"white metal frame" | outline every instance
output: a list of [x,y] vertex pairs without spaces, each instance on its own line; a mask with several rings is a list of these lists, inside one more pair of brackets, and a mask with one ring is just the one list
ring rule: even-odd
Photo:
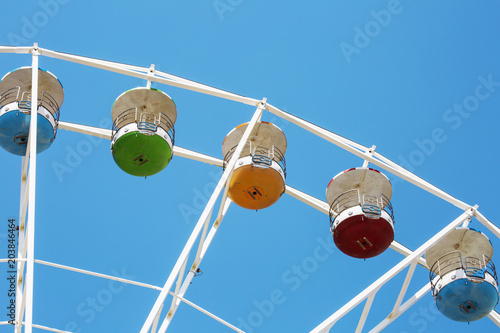
[[[76,63],[143,79],[147,82],[148,88],[152,82],[174,86],[254,106],[257,108],[230,161],[199,219],[194,229],[163,287],[156,286],[72,267],[56,264],[35,259],[34,246],[35,236],[36,147],[37,120],[38,70],[32,70],[32,96],[30,133],[26,156],[22,158],[21,177],[21,189],[19,223],[19,248],[17,262],[18,279],[17,283],[15,332],[20,333],[23,325],[26,333],[31,333],[33,327],[52,332],[69,332],[33,323],[33,311],[34,263],[39,264],[139,286],[160,291],[159,295],[143,325],[141,333],[166,331],[178,308],[180,302],[184,302],[237,332],[243,331],[184,298],[185,294],[221,223],[232,201],[227,196],[227,183],[231,176],[237,160],[252,129],[265,110],[294,124],[361,158],[365,167],[371,163],[405,180],[454,205],[464,212],[457,218],[416,250],[412,251],[395,241],[389,247],[407,257],[403,260],[311,331],[312,333],[327,332],[339,320],[358,305],[366,300],[356,331],[361,333],[376,293],[380,288],[407,267],[409,268],[391,313],[369,332],[380,332],[431,290],[429,282],[403,303],[406,293],[417,264],[429,269],[422,256],[425,251],[460,224],[466,225],[473,216],[500,239],[500,229],[480,213],[477,209],[457,199],[374,151],[376,146],[368,148],[290,114],[266,103],[266,99],[258,100],[239,95],[191,81],[155,70],[154,64],[148,68],[129,65],[63,53],[41,48],[35,43],[33,47],[22,47],[0,46],[0,53],[32,53],[32,68],[38,68],[39,55]],[[329,207],[327,203],[287,185],[285,193],[328,215]],[[111,140],[111,130],[59,121],[60,128]],[[223,160],[179,147],[174,147],[174,155],[219,166],[223,165]],[[168,295],[172,296],[171,305],[159,328],[161,313]],[[187,260],[197,241],[198,246],[194,261],[185,275]],[[487,317],[500,327],[500,314],[493,310]],[[216,203],[222,193],[221,204],[215,219],[211,224],[211,216]],[[9,322],[0,322],[1,326]],[[1,263],[8,259],[0,259]]]

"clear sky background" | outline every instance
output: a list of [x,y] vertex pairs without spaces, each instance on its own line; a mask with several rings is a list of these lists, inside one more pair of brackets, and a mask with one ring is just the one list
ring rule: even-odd
[[[257,99],[267,97],[270,104],[369,147],[376,144],[378,152],[470,205],[478,204],[481,212],[498,226],[498,161],[500,89],[498,3],[491,1],[329,1],[273,2],[261,0],[151,1],[40,0],[3,2],[0,44],[30,46],[35,42],[48,49],[146,67],[154,63],[159,70]],[[163,286],[222,171],[219,167],[175,157],[164,171],[147,179],[130,176],[114,165],[109,141],[60,130],[52,146],[38,156],[35,257],[39,259]],[[204,274],[194,279],[186,298],[249,332],[309,332],[405,257],[390,249],[378,257],[364,261],[348,257],[334,247],[327,216],[285,194],[275,205],[255,213],[232,204],[200,268]],[[131,285],[111,284],[106,280],[36,264],[35,268],[34,323],[77,332],[139,332],[159,292]],[[112,103],[123,91],[147,84],[142,80],[41,56],[39,66],[55,74],[66,89],[60,120],[110,129]],[[222,159],[221,144],[228,131],[249,120],[256,108],[168,86],[152,84],[172,97],[177,104],[176,145]],[[348,168],[361,166],[364,161],[267,112],[262,119],[276,123],[287,135],[287,184],[325,201],[325,188],[332,177]],[[414,250],[461,214],[461,210],[386,172],[393,183],[396,240]],[[499,330],[488,318],[470,324],[456,323],[439,314],[429,293],[386,329],[387,333]],[[0,232],[0,253],[7,254],[7,218],[18,217],[21,158],[0,150],[1,169]],[[230,332],[228,328],[182,303],[168,332]],[[390,313],[404,278],[402,273],[378,292],[365,328],[370,329]],[[0,75],[32,63],[29,55],[0,54]],[[363,304],[339,321],[331,332],[354,332]],[[407,295],[412,295],[428,282],[428,271],[418,266]],[[5,266],[0,273],[0,309],[8,303]],[[500,241],[475,219],[470,226],[485,232],[498,250]],[[294,268],[306,265],[308,273],[296,274]],[[466,103],[468,109],[459,114],[454,106]],[[100,298],[101,302],[92,308],[88,300]],[[321,260],[314,254],[318,246],[323,250]],[[2,326],[0,332],[11,332],[13,328]],[[61,164],[67,166],[64,173],[55,167]],[[0,320],[7,320],[3,309]],[[479,88],[481,99],[474,98]],[[496,254],[492,260],[500,265]]]

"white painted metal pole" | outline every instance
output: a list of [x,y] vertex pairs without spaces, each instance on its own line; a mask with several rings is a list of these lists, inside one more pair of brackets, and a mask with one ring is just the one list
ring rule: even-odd
[[[39,54],[62,60],[81,64],[127,75],[137,77],[137,74],[148,74],[151,68],[148,68],[98,59],[63,53],[45,49],[39,48]],[[233,97],[234,98],[220,97],[233,100],[247,104],[257,106],[259,101],[212,87],[159,71],[154,70],[154,77],[169,79],[170,85],[182,84],[186,85],[185,89],[190,89],[187,87],[195,87],[201,90],[202,93],[212,92],[216,94],[220,94]],[[30,53],[33,47],[22,47],[0,46],[0,53]]]
[[27,156],[22,156],[21,175],[20,204],[19,221],[18,220],[19,228],[18,248],[17,265],[16,299],[15,333],[21,333],[22,323],[24,315],[25,298],[24,289],[24,270],[26,253],[25,240],[26,229],[25,228],[25,220],[28,200],[27,195],[27,171],[29,158],[29,146],[27,148]]
[[[183,297],[191,283],[192,280],[195,275],[195,272],[201,262],[219,227],[232,201],[227,196],[228,190],[228,186],[225,186],[224,192],[221,201],[221,205],[215,222],[211,229],[207,239],[205,239],[205,231],[208,224],[205,224],[197,253],[193,264],[186,278],[183,283],[179,293],[180,297]],[[180,301],[174,301],[167,316],[164,320],[158,332],[159,333],[165,333],[173,318],[180,303]],[[234,170],[234,164],[228,177],[230,179]],[[256,120],[260,122],[262,112]],[[245,141],[243,145],[247,142]],[[229,167],[225,170],[229,169]]]
[[[375,152],[376,146],[374,145],[369,149],[367,150],[365,154],[368,156],[372,157],[373,155],[374,150]],[[364,168],[368,167],[369,163],[369,161],[365,159],[362,166]]]
[[[396,251],[405,256],[408,256],[412,254],[413,252],[409,249],[403,245],[396,241],[394,241],[390,244],[390,248]],[[423,257],[420,257],[418,260],[418,264],[427,269],[429,269],[426,261]]]
[[370,310],[374,299],[378,290],[376,290],[370,294],[367,300],[366,301],[361,317],[359,321],[355,332],[357,333],[361,333],[364,326]]
[[417,264],[417,260],[416,260],[412,262],[405,278],[405,280],[399,294],[394,306],[393,309],[392,313],[396,313],[398,310],[403,300],[414,273]]
[[494,224],[486,218],[478,211],[476,211],[475,214],[476,219],[491,231],[496,237],[500,239],[500,228],[499,228]]
[[472,208],[462,214],[456,219],[421,246],[409,256],[404,259],[354,298],[310,332],[313,333],[327,332],[337,321],[354,308],[375,291],[381,288],[386,283],[414,261],[424,254],[426,251],[443,237],[462,223],[466,219],[470,218],[473,213]]
[[314,208],[327,215],[329,215],[330,208],[328,204],[328,203],[325,202],[307,194],[296,189],[286,184],[285,193],[302,202]]
[[183,148],[176,146],[174,146],[173,151],[174,156],[177,156],[194,160],[202,162],[207,163],[221,167],[223,166],[223,160],[193,151]]
[[[237,332],[242,333],[246,333],[233,325],[232,325],[218,317],[209,312],[193,303],[183,298],[178,296],[179,299],[185,303],[196,309],[201,312],[214,319],[221,323]],[[161,332],[161,328],[159,332],[160,333]]]
[[229,207],[232,202],[230,198],[226,198],[224,207],[220,216],[215,222],[207,237],[207,238],[202,247],[198,264],[199,266],[199,264],[205,255],[208,249],[208,247],[212,241],[215,236],[215,234],[220,226],[221,223]]
[[0,53],[23,53],[27,54],[30,53],[33,47],[23,47],[5,46],[0,46]]
[[[353,154],[396,175],[450,203],[463,210],[469,209],[471,206],[466,204],[415,175],[394,163],[381,162],[382,158],[374,158],[382,155],[373,152],[373,156],[365,154],[368,148],[338,135],[325,129],[290,114],[271,105],[268,105],[268,110],[272,113],[291,122],[300,127],[328,141]],[[384,157],[385,161],[391,161],[389,160]]]
[[80,133],[110,140],[112,139],[112,129],[104,129],[90,126],[71,123],[67,122],[59,121],[58,125],[59,129],[69,130],[71,131]]
[[151,328],[151,333],[155,333],[157,332],[157,328],[161,313],[164,305],[162,303],[162,305],[155,318],[153,324]]
[[161,287],[148,284],[127,279],[120,278],[105,274],[98,273],[73,267],[54,263],[40,260],[36,259],[35,263],[39,264],[53,267],[61,269],[75,272],[88,275],[107,279],[120,282],[138,286],[152,289],[157,290],[161,290]]
[[[179,273],[174,292],[174,298],[173,296],[171,307],[167,314],[167,316],[169,316],[172,308],[174,307],[176,302],[177,302],[177,296],[180,288],[181,288],[184,275],[187,264],[188,259],[187,257],[183,264]],[[157,320],[159,321],[159,316],[156,317],[158,318]],[[202,238],[204,237],[202,234]],[[207,222],[208,224],[208,219]]]
[[72,333],[72,332],[56,329],[40,325],[33,324],[33,327],[39,329],[51,332],[62,333]]
[[[75,132],[93,136],[110,140],[112,139],[112,133],[111,129],[106,129],[83,125],[60,121],[59,124],[59,129],[69,130]],[[223,166],[223,160],[221,159],[176,146],[173,146],[173,155],[194,160],[218,166]]]
[[423,297],[430,292],[431,288],[430,282],[429,282],[402,305],[399,307],[397,312],[393,312],[386,318],[371,330],[368,332],[373,333],[377,333],[381,331],[401,315]]
[[31,105],[31,119],[29,135],[30,154],[29,161],[28,208],[27,239],[26,287],[25,333],[31,333],[33,326],[33,294],[34,272],[35,216],[36,157],[37,153],[37,139],[38,83],[38,58],[39,54],[37,45],[35,44],[32,50],[32,82]]
[[259,105],[260,101],[232,93],[219,89],[194,82],[184,79],[179,81],[155,76],[148,75],[149,69],[134,67],[140,69],[140,72],[129,69],[131,66],[90,58],[57,52],[46,49],[40,49],[42,55],[67,61],[89,66],[134,77],[142,79],[156,82],[189,90],[242,103],[255,106]]
[[143,333],[148,333],[154,319],[170,290],[175,279],[178,275],[183,262],[188,256],[203,226],[208,215],[212,211],[217,199],[226,183],[231,172],[235,165],[252,130],[263,111],[265,105],[261,104],[257,109],[253,116],[242,137],[235,152],[214,191],[207,204],[183,250],[168,278],[164,286],[144,324],[140,332]]
[[491,314],[488,314],[488,318],[493,321],[494,325],[495,323],[500,329],[500,314],[494,310],[489,313]]
[[[149,69],[149,70],[148,74],[152,77],[154,77],[155,73],[155,66],[153,63]],[[151,89],[151,81],[149,78],[147,81],[147,86],[145,86],[149,89]]]
[[180,303],[180,299],[184,296],[194,277],[196,271],[204,257],[209,246],[213,239],[224,216],[232,201],[228,198],[222,203],[225,204],[221,208],[217,218],[208,235],[206,238],[202,237],[205,241],[200,242],[198,250],[193,264],[185,279],[184,280],[180,289],[176,294],[181,298],[176,300],[175,304],[173,303],[166,318],[164,320],[158,332],[159,333],[164,333],[168,328],[175,314]]

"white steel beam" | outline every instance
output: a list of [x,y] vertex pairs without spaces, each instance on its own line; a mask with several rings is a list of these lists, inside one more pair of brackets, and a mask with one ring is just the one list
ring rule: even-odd
[[34,324],[33,323],[33,328],[35,328],[51,332],[62,333],[72,333],[72,332],[56,329],[40,325]]
[[208,202],[183,250],[169,276],[164,286],[144,324],[140,332],[143,333],[148,333],[154,319],[170,290],[175,279],[178,275],[182,264],[188,256],[194,244],[200,233],[204,223],[209,214],[212,210],[214,205],[222,190],[229,178],[229,175],[234,167],[252,130],[263,111],[265,104],[261,103],[254,114],[245,131],[228,165]]
[[204,242],[199,255],[198,262],[195,264],[199,265],[199,264],[206,253],[208,249],[208,247],[213,239],[228,209],[231,203],[232,202],[230,198],[227,198],[222,213],[214,223],[211,230],[210,231],[205,242]]
[[[228,197],[223,203],[217,218],[212,227],[208,235],[204,241],[200,242],[198,250],[193,264],[191,268],[183,282],[181,288],[177,294],[182,300],[195,275],[196,271],[205,255],[207,250],[213,239],[231,202],[231,201]],[[158,332],[159,333],[164,333],[168,328],[175,314],[180,303],[180,300],[175,300],[171,307]]]
[[31,103],[30,129],[29,132],[29,148],[30,150],[29,159],[28,210],[27,237],[26,289],[25,329],[25,333],[31,333],[33,326],[33,295],[34,273],[34,257],[35,223],[35,204],[36,166],[37,144],[37,126],[38,104],[38,48],[36,42],[32,50],[32,80]]
[[[184,275],[186,266],[187,265],[188,257],[184,262],[178,275],[178,279],[177,280],[173,298],[172,300],[171,307],[166,316],[170,315],[172,309],[177,301],[177,296],[179,293],[179,289],[181,288]],[[204,239],[207,227],[208,227],[209,219],[207,219],[206,223],[202,232],[201,240],[202,239]],[[159,322],[159,314],[157,317]]]
[[[117,277],[109,275],[76,268],[68,266],[62,265],[40,260],[35,260],[35,263],[57,268],[84,274],[97,277],[128,284],[151,289],[158,290],[162,290],[162,288],[158,286],[153,285],[127,279]],[[239,332],[242,332],[236,328],[232,325],[197,305],[189,301],[181,296],[171,292],[169,294],[175,297],[179,300],[206,314],[210,317]],[[156,332],[156,328],[152,326],[152,332]],[[0,262],[5,262],[9,259],[0,260]],[[159,313],[157,317],[159,319]]]
[[361,316],[359,321],[355,332],[357,333],[361,333],[364,326],[370,310],[374,299],[378,290],[375,290],[369,295],[367,299]]
[[431,288],[430,281],[402,305],[398,308],[396,312],[391,312],[391,314],[371,330],[370,329],[369,333],[377,333],[381,331],[401,315],[423,297],[430,292]]
[[[390,244],[390,248],[396,251],[405,256],[408,256],[412,254],[413,253],[412,251],[401,244],[398,242],[394,241]],[[426,261],[423,257],[419,257],[417,262],[418,264],[427,269],[429,269]]]
[[365,152],[370,149],[357,143],[342,137],[336,134],[288,113],[268,104],[268,110],[272,113],[291,122],[300,127],[320,137],[359,157],[370,162],[419,187],[431,193],[463,210],[471,209],[471,206],[466,204],[415,175],[394,163],[387,163],[388,159],[373,151],[373,156]]
[[417,264],[417,260],[416,260],[411,263],[411,264],[408,271],[397,299],[393,308],[393,313],[397,312],[403,300],[408,288],[414,273]]
[[[31,325],[35,328],[47,331],[61,333],[72,333],[72,332],[60,330],[52,328],[51,328],[44,326],[35,324]],[[1,323],[0,321],[0,326],[3,325],[10,325],[8,321],[2,321]],[[23,324],[25,323],[21,323],[21,325]]]
[[101,60],[53,51],[46,49],[40,49],[42,55],[63,60],[101,69],[142,79],[156,82],[214,96],[246,104],[255,106],[259,105],[260,101],[255,99],[249,98],[212,87],[184,79],[178,81],[157,76],[155,71],[155,75],[149,75],[149,68],[144,68],[117,63]]
[[[60,121],[59,124],[59,128],[62,129],[84,134],[106,139],[111,141],[112,137],[112,132],[110,129],[106,129],[83,125]],[[173,146],[173,155],[194,160],[218,166],[223,166],[223,160],[190,150],[176,146]]]
[[[245,333],[245,332],[216,316],[202,308],[191,302],[177,295],[178,299],[191,306],[199,311],[216,320],[221,323],[237,332],[241,333]],[[161,333],[161,327],[160,329],[159,333],[160,331]]]
[[[183,297],[185,293],[179,293],[179,291],[188,278],[190,284],[191,282],[190,276],[191,270],[189,271],[188,275],[184,281],[184,273],[188,260],[187,256],[183,265],[178,275],[176,286],[170,308],[163,323],[158,332],[161,332],[163,327],[166,320],[170,320],[174,316],[181,299],[178,299],[178,296]],[[207,230],[210,223],[211,216],[213,212],[213,207],[212,210],[206,219],[203,227],[202,234],[200,238],[198,249],[195,258],[198,258],[202,245],[206,237]]]
[[67,130],[93,136],[110,140],[112,139],[112,129],[106,129],[83,125],[72,123],[60,121],[58,127],[61,129]]
[[163,306],[163,303],[155,318],[153,322],[153,324],[151,328],[151,333],[157,333],[157,328],[158,324],[161,314],[164,304]]
[[[500,228],[499,228],[485,217],[478,211],[475,211],[474,217],[475,216],[477,220],[490,230],[496,237],[500,239]],[[494,322],[499,328],[500,326],[500,314],[494,310],[488,315],[488,318]]]
[[500,314],[494,310],[489,313],[491,314],[488,314],[488,318],[493,321],[494,325],[495,323],[500,329]]
[[488,228],[496,237],[500,239],[500,228],[499,228],[494,224],[482,215],[479,211],[475,211],[475,215],[474,215],[478,221]]
[[[375,151],[376,147],[375,145],[372,145],[372,147],[368,149],[365,153],[365,155],[371,157],[373,156],[373,152]],[[369,163],[369,160],[365,159],[362,166],[364,168],[368,167]]]
[[423,255],[426,251],[443,237],[462,223],[466,219],[471,218],[473,211],[470,209],[462,214],[434,236],[426,242],[410,255],[404,259],[378,279],[363,291],[346,304],[340,309],[310,332],[313,333],[327,332],[337,321],[368,297],[376,290],[380,289],[383,285],[389,281],[406,267]]
[[[286,185],[285,193],[288,194],[294,198],[299,200],[312,207],[329,216],[329,207],[327,203],[307,194],[296,189],[288,185]],[[390,248],[406,256],[412,255],[412,251],[396,241],[394,241],[390,244]],[[427,264],[424,258],[419,258],[418,263],[427,269]]]
[[33,47],[23,47],[5,46],[0,46],[0,53],[16,53],[20,54],[24,53],[26,54],[30,53]]
[[77,268],[45,261],[40,260],[36,259],[35,263],[53,267],[66,270],[84,274],[98,277],[116,281],[133,285],[139,286],[156,290],[161,290],[161,287],[148,284],[127,279],[116,277],[109,275],[90,271]]
[[190,150],[176,146],[174,146],[173,151],[174,156],[177,156],[194,160],[202,162],[207,163],[221,167],[223,166],[223,160],[203,154]]
[[[88,275],[106,279],[119,282],[160,291],[163,289],[161,287],[132,280],[99,273],[81,269],[45,261],[35,259],[35,263],[66,270]],[[236,331],[241,332],[242,331],[213,314],[197,305],[191,302],[179,295],[172,292],[169,292],[170,295],[205,314],[214,319],[220,322]],[[156,327],[153,325],[151,332],[156,332]],[[0,259],[0,262],[7,262],[8,259]],[[157,317],[159,320],[160,310],[159,312]],[[210,238],[210,233],[207,237],[207,239]],[[36,327],[35,323],[32,327]],[[6,321],[5,324],[9,324]],[[1,321],[0,325],[2,325]]]
[[327,203],[321,200],[309,195],[294,188],[286,184],[285,193],[298,200],[312,207],[329,216],[330,207]]
[[26,253],[25,239],[26,233],[25,225],[27,206],[28,198],[27,185],[28,187],[27,174],[29,157],[29,147],[28,145],[26,154],[28,157],[24,156],[22,158],[21,173],[20,205],[19,220],[18,222],[19,230],[17,264],[16,299],[15,333],[21,333],[22,323],[24,315],[25,304],[24,283],[24,272]]

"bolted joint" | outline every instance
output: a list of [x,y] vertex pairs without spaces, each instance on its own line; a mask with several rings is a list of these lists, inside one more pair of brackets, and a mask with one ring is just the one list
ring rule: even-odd
[[267,104],[267,98],[264,97],[256,106],[261,109],[268,109]]
[[476,204],[474,207],[470,207],[465,211],[469,216],[469,221],[471,217],[472,219],[472,216],[476,216],[477,208],[480,207]]
[[32,48],[31,51],[32,54],[38,55],[40,54],[39,50],[38,43],[34,43]]

